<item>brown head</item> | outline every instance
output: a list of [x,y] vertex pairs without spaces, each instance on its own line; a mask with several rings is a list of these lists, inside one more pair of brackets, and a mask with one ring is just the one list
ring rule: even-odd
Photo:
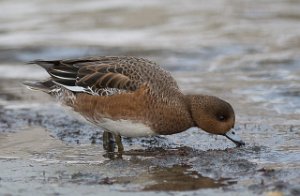
[[223,135],[238,145],[244,145],[244,143],[232,130],[235,124],[235,114],[233,109],[231,105],[227,102],[223,100],[213,96],[201,95],[188,95],[187,98],[189,104],[192,117],[196,126],[207,132],[212,134]]

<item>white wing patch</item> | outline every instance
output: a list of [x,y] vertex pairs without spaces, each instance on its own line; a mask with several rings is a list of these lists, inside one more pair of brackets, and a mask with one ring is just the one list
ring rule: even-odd
[[[114,88],[104,88],[93,90],[94,89],[90,87],[74,86],[64,85],[53,81],[56,85],[62,88],[64,88],[72,92],[79,92],[86,93],[97,96],[111,96],[116,94],[120,94],[124,92],[128,92],[126,90]],[[56,88],[57,89],[53,89],[52,92],[55,91],[59,90]]]

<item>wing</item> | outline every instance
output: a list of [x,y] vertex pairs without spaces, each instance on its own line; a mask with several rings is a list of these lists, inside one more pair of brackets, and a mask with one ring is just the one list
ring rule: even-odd
[[124,75],[124,68],[126,67],[118,67],[113,64],[110,64],[102,62],[97,62],[94,64],[88,64],[81,67],[78,71],[75,85],[85,87],[89,87],[95,91],[98,91],[102,89],[116,89],[128,91],[135,91],[140,85],[140,81],[138,81],[131,79],[128,75]]
[[135,91],[144,84],[148,85],[151,91],[158,95],[165,90],[162,88],[171,88],[178,89],[177,83],[168,72],[167,72],[154,63],[145,59],[132,57],[97,57],[93,58],[89,58],[69,60],[45,61],[39,60],[32,62],[39,65],[46,69],[51,76],[51,80],[56,84],[61,85],[74,92],[83,92],[100,95],[112,95],[118,93]]

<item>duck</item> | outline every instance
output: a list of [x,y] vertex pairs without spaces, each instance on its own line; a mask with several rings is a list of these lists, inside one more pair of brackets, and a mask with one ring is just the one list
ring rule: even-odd
[[35,60],[28,63],[39,65],[47,71],[50,77],[40,81],[25,81],[24,84],[32,90],[38,90],[46,93],[56,98],[57,101],[70,108],[90,122],[103,130],[103,149],[111,151],[115,150],[111,143],[117,144],[118,152],[124,152],[121,136],[130,137],[136,137],[162,135],[169,135],[182,132],[192,127],[196,127],[211,134],[222,135],[228,138],[238,146],[246,145],[234,131],[235,119],[235,114],[231,105],[226,101],[214,96],[201,94],[184,94],[180,89],[176,81],[170,73],[154,62],[141,57],[119,56],[97,56],[74,59],[58,60]]

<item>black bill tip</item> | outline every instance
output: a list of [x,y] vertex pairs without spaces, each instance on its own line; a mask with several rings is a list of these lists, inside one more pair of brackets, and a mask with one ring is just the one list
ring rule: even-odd
[[241,138],[232,130],[229,131],[223,135],[226,137],[237,145],[238,147],[246,145],[245,144],[245,142],[241,140]]

